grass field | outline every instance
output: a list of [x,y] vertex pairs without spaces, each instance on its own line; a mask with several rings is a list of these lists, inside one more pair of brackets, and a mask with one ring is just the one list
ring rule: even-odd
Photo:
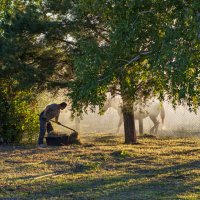
[[88,199],[116,200],[133,199],[139,200],[180,199],[200,199],[200,140],[195,138],[167,139],[162,139],[138,137],[138,145],[127,145],[123,144],[123,136],[111,134],[90,134],[81,136],[82,145],[76,145],[61,147],[48,147],[44,149],[39,149],[32,145],[18,146],[14,147],[6,146],[0,146],[0,199],[75,199],[79,200]]

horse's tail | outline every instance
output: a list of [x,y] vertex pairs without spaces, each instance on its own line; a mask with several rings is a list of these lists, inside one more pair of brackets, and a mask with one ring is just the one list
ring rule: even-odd
[[159,105],[161,106],[160,117],[161,115],[162,125],[164,125],[165,113],[164,105],[163,104]]

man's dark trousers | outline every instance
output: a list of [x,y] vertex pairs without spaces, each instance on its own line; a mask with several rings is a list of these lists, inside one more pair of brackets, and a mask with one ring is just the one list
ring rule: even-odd
[[38,144],[41,145],[39,144],[43,144],[43,142],[46,131],[49,133],[54,130],[53,129],[53,128],[51,123],[46,121],[42,116],[43,116],[43,111],[40,115],[39,119],[40,123],[40,132],[38,140]]

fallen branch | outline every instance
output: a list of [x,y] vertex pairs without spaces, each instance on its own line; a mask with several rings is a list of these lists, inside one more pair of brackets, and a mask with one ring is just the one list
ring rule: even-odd
[[34,180],[38,180],[39,179],[48,177],[53,176],[54,177],[65,174],[66,172],[67,171],[62,171],[60,172],[55,172],[47,174],[33,178]]

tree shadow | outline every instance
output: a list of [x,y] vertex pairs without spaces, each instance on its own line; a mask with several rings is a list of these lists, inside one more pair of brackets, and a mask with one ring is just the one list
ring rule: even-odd
[[191,174],[187,175],[185,172],[189,172],[196,169],[199,169],[200,161],[194,161],[183,164],[165,167],[164,168],[143,170],[139,169],[139,168],[131,172],[129,171],[125,174],[121,175],[108,177],[94,178],[90,177],[88,173],[88,178],[74,180],[63,183],[52,183],[40,189],[35,194],[35,191],[31,191],[24,196],[20,197],[20,199],[44,199],[53,198],[58,199],[62,197],[62,199],[119,199],[120,196],[124,199],[151,199],[157,197],[157,199],[180,199],[179,196],[187,193],[191,193],[199,195],[199,184],[200,184],[199,180],[195,182],[190,181],[196,175],[192,176]]
[[[198,149],[187,150],[183,151],[185,150],[177,151],[173,151],[173,154],[176,155],[188,155],[199,152],[200,154],[200,148],[196,148]],[[164,153],[161,155],[165,156],[169,156],[172,154],[170,153]]]
[[98,137],[90,138],[90,140],[92,140],[92,142],[97,143],[105,144],[106,146],[110,144],[119,144],[123,142],[120,141],[122,137],[121,136],[113,135],[115,134],[111,134],[109,135],[102,135]]

